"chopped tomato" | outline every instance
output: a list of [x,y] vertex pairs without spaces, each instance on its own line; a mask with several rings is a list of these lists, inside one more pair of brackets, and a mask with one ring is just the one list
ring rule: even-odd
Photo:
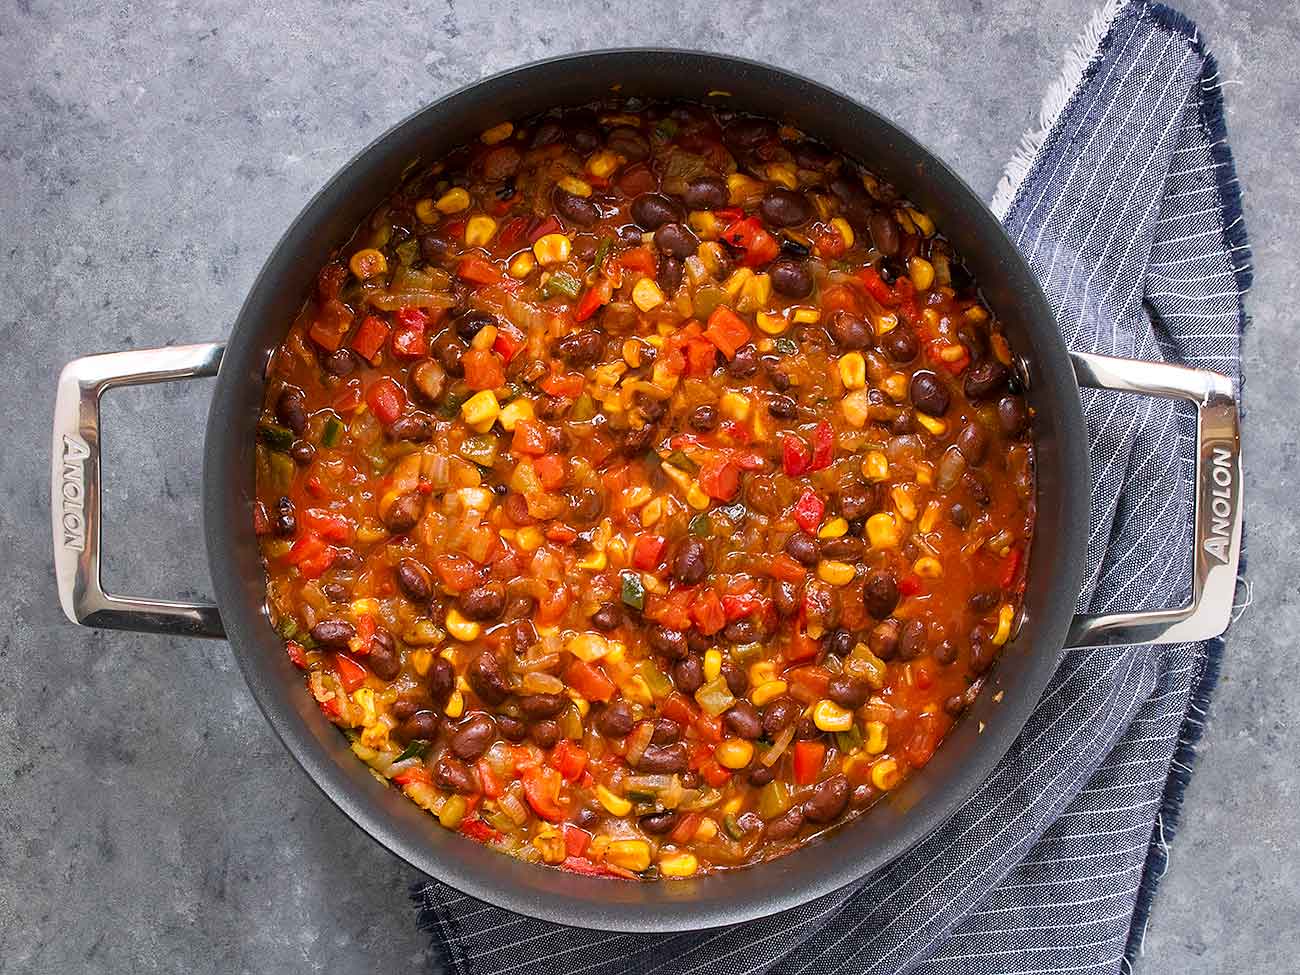
[[676,590],[665,596],[650,594],[647,598],[645,615],[669,628],[681,630],[689,628],[692,622],[690,606],[693,597],[690,590]]
[[528,232],[527,239],[530,244],[535,243],[542,237],[552,233],[562,232],[563,228],[559,221],[554,215],[550,215]]
[[799,785],[809,785],[816,781],[825,758],[826,746],[823,742],[802,740],[795,742],[793,749],[793,767],[795,782]]
[[692,339],[685,345],[686,363],[686,374],[693,377],[700,377],[707,376],[712,373],[716,362],[716,348],[712,342],[704,339]]
[[364,682],[369,672],[360,664],[347,654],[340,652],[336,652],[334,662],[335,670],[345,691],[350,694]]
[[348,413],[356,410],[363,400],[361,380],[355,378],[349,380],[335,397],[333,403],[334,409],[341,413]]
[[792,510],[792,515],[797,524],[806,532],[813,533],[820,525],[825,515],[825,503],[812,488],[808,487],[802,493],[796,502]]
[[562,828],[566,850],[568,857],[582,857],[593,838],[591,833],[571,823],[565,823]]
[[746,323],[729,308],[719,304],[709,316],[704,334],[723,354],[729,360],[735,357],[736,351],[751,340],[751,333]]
[[385,376],[372,384],[366,391],[365,398],[368,406],[380,422],[386,425],[393,423],[401,414],[406,405],[406,396],[401,386],[391,377]]
[[770,599],[751,591],[747,593],[723,595],[722,600],[723,609],[729,623],[751,616],[764,614],[771,603]]
[[707,636],[717,632],[725,626],[727,621],[721,601],[714,590],[707,590],[696,598],[691,608],[691,616],[702,633]]
[[572,601],[572,593],[566,585],[559,585],[551,588],[539,601],[536,617],[536,621],[544,625],[548,625],[557,621],[561,618]]
[[292,663],[299,668],[305,670],[307,669],[306,652],[304,647],[296,641],[290,640],[286,642],[286,651]]
[[789,476],[800,476],[808,470],[812,456],[812,452],[802,437],[792,433],[788,433],[781,438],[782,464],[784,473]]
[[392,780],[400,786],[416,783],[427,785],[432,785],[432,776],[427,767],[421,764],[417,764],[403,769],[393,776]]
[[566,781],[573,782],[582,776],[588,762],[588,755],[585,750],[568,739],[563,739],[552,749],[551,762]]
[[408,327],[400,326],[392,332],[391,343],[394,355],[399,358],[410,359],[425,357],[428,350],[426,335],[423,327]]
[[722,766],[714,759],[710,758],[700,766],[699,773],[706,783],[714,788],[720,788],[726,785],[731,778],[731,772]]
[[335,550],[326,544],[322,538],[314,533],[308,532],[298,538],[285,556],[286,563],[297,566],[302,576],[308,579],[317,578],[329,568],[336,556]]
[[721,717],[705,714],[701,714],[695,722],[696,729],[702,739],[716,744],[723,739],[723,727]]
[[772,576],[780,581],[793,582],[801,582],[805,580],[807,575],[807,570],[790,556],[783,552],[777,555],[771,562],[769,571]]
[[922,712],[917,719],[911,736],[906,745],[904,750],[908,763],[915,768],[920,768],[926,765],[932,757],[942,735],[942,730],[938,712]]
[[539,456],[546,453],[547,438],[545,427],[539,421],[520,419],[516,425],[511,445],[511,451],[516,454]]
[[613,288],[611,282],[603,277],[584,293],[574,311],[574,319],[578,322],[584,322],[591,318],[597,310],[606,304],[611,300]]
[[497,798],[504,793],[504,787],[486,759],[480,758],[475,764],[484,797],[491,799]]
[[475,563],[466,556],[458,554],[446,554],[437,556],[434,560],[434,569],[444,587],[456,593],[463,592],[477,584],[479,580],[479,571]]
[[808,468],[809,472],[817,471],[829,467],[833,460],[835,445],[835,438],[833,429],[830,424],[825,421],[820,421],[813,430],[813,449]]
[[862,282],[868,293],[881,305],[887,307],[893,307],[897,302],[894,292],[884,281],[873,267],[866,267],[859,271],[857,276]]
[[655,276],[657,269],[657,261],[653,252],[645,247],[636,247],[623,252],[618,257],[616,263],[622,269],[641,273],[650,276]]
[[658,186],[658,179],[645,163],[638,163],[624,169],[617,178],[617,184],[626,196],[633,197],[642,193],[654,191]]
[[642,535],[637,538],[633,548],[632,563],[635,568],[645,571],[652,571],[660,565],[666,545],[666,541],[662,536],[652,535]]
[[757,217],[749,217],[734,222],[722,232],[722,240],[743,251],[741,263],[749,267],[763,266],[776,258],[780,249],[779,241],[764,228]]
[[919,576],[913,573],[909,574],[899,579],[897,585],[898,591],[901,597],[905,598],[916,595],[923,591],[923,584]]
[[350,544],[354,531],[354,525],[351,519],[344,515],[319,508],[309,508],[302,511],[303,521],[309,530],[330,541]]
[[533,217],[517,216],[507,221],[502,227],[498,236],[498,243],[507,250],[513,250],[521,242],[526,239],[528,231],[533,220]]
[[565,812],[559,801],[558,795],[561,782],[560,774],[554,769],[544,766],[535,766],[524,771],[523,780],[525,797],[529,805],[538,816],[552,823],[563,821]]
[[791,662],[796,662],[814,657],[820,652],[820,645],[819,641],[808,636],[800,627],[792,635],[783,652],[785,659]]
[[608,701],[614,694],[616,686],[597,666],[575,658],[565,672],[565,683],[589,701]]
[[374,618],[365,612],[356,616],[356,632],[357,636],[355,652],[360,655],[368,655],[371,651],[371,644],[377,629]]
[[787,672],[787,678],[790,684],[801,687],[810,695],[818,698],[827,697],[830,674],[825,668],[813,665],[797,667]]
[[526,344],[525,335],[509,323],[504,323],[497,326],[497,334],[493,344],[493,350],[500,356],[504,363],[508,365],[514,357]]
[[554,373],[542,379],[538,385],[547,394],[559,398],[576,399],[583,391],[586,382],[581,374],[573,373],[560,375]]
[[568,856],[560,865],[561,869],[578,874],[623,879],[633,879],[636,875],[630,871],[603,863],[596,863],[581,856]]
[[699,715],[698,710],[679,692],[674,691],[659,707],[660,715],[677,722],[685,727],[693,724]]
[[377,360],[390,331],[389,326],[380,318],[374,315],[366,315],[351,342],[352,350],[373,365]]
[[331,352],[338,350],[355,317],[351,309],[336,298],[331,298],[322,305],[308,332],[310,339],[324,349]]
[[497,388],[505,384],[505,375],[501,359],[490,349],[472,348],[462,356],[465,382],[470,388],[476,390],[485,390]]
[[554,454],[544,454],[536,458],[533,462],[533,466],[543,488],[548,491],[555,491],[564,484],[567,477],[566,465],[564,459]]
[[461,259],[457,267],[457,276],[471,284],[484,285],[494,284],[501,280],[501,273],[499,268],[493,263],[475,255],[467,255]]
[[861,303],[858,296],[851,287],[844,285],[833,285],[821,291],[820,300],[823,321],[828,321],[837,311],[845,311],[855,315],[861,315]]
[[831,228],[820,226],[813,234],[814,248],[819,256],[833,260],[842,256],[847,250],[846,242],[839,232]]
[[703,817],[700,813],[688,812],[680,816],[670,835],[673,842],[680,845],[692,839],[698,829]]
[[491,826],[479,817],[466,818],[460,823],[459,832],[468,837],[480,843],[487,843],[496,842],[502,839],[503,835],[500,831]]
[[708,496],[717,500],[727,501],[735,496],[739,488],[739,466],[730,459],[721,457],[712,457],[701,466],[697,477],[700,486]]
[[1009,589],[1015,580],[1022,552],[1018,546],[1009,550],[1002,562],[999,584],[1002,589]]

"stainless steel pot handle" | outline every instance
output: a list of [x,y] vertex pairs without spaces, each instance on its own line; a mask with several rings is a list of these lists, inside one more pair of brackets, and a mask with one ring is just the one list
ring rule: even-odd
[[110,388],[216,375],[225,346],[214,343],[102,354],[73,360],[64,367],[58,384],[53,429],[51,507],[56,578],[62,608],[70,620],[84,626],[218,638],[226,635],[216,605],[117,596],[104,591],[101,582],[101,553],[100,396]]
[[1242,478],[1238,413],[1231,380],[1222,374],[1199,369],[1090,354],[1070,354],[1079,386],[1187,400],[1197,405],[1196,480],[1193,583],[1191,601],[1187,606],[1143,612],[1075,616],[1065,643],[1070,647],[1129,644],[1197,642],[1221,635],[1228,627],[1234,600],[1242,530]]

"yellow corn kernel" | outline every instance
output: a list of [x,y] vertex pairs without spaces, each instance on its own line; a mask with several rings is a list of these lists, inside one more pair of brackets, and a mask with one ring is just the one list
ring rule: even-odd
[[914,571],[919,577],[932,579],[941,577],[943,573],[942,564],[935,558],[931,556],[923,556],[916,560],[913,566]]
[[431,651],[424,648],[412,651],[410,657],[413,668],[417,674],[422,677],[426,676],[432,663],[433,655]]
[[588,857],[594,860],[597,860],[603,857],[612,839],[607,835],[602,834],[594,837],[588,847],[586,852]]
[[777,671],[775,662],[770,660],[758,660],[749,666],[748,673],[751,685],[756,687],[768,681],[775,679]]
[[523,251],[510,260],[507,270],[511,277],[522,280],[528,276],[536,266],[536,259],[531,251]]
[[356,277],[363,280],[378,276],[386,273],[388,266],[386,258],[382,252],[373,248],[368,248],[357,251],[349,260],[349,268]]
[[611,151],[601,151],[594,154],[587,160],[586,167],[587,171],[599,178],[604,179],[611,175],[621,164],[621,158]]
[[444,709],[444,714],[449,717],[458,718],[463,714],[465,706],[464,696],[461,690],[457,689],[452,692]]
[[454,830],[460,826],[467,809],[467,801],[463,796],[453,795],[438,809],[437,816],[440,823],[444,828]]
[[923,212],[909,207],[906,212],[918,230],[923,236],[928,237],[932,236],[935,231],[935,225],[929,216]]
[[869,418],[870,402],[865,388],[848,392],[841,401],[841,409],[847,422],[854,427],[860,428],[864,426]]
[[759,307],[766,306],[771,300],[771,276],[765,272],[755,274],[745,282],[743,289],[743,295],[751,303],[751,307]]
[[948,424],[943,419],[931,416],[920,411],[916,411],[916,418],[921,425],[932,434],[936,436],[942,436],[948,431]]
[[629,338],[624,341],[621,347],[621,354],[624,361],[629,367],[634,369],[640,366],[642,359],[642,354],[643,344],[637,339]]
[[700,511],[706,510],[711,505],[711,500],[709,496],[698,484],[693,482],[688,489],[686,493],[686,499],[688,504],[693,508]]
[[532,420],[535,416],[535,408],[531,400],[521,397],[512,401],[500,410],[499,421],[506,431],[513,431],[520,420]]
[[786,162],[768,164],[765,173],[767,179],[780,185],[787,189],[794,190],[798,187],[796,166],[792,163]]
[[733,272],[722,285],[729,298],[734,300],[738,296],[745,286],[754,276],[753,271],[748,268],[742,267]]
[[620,817],[625,816],[632,810],[632,803],[625,798],[614,793],[602,784],[597,784],[596,795],[602,806],[611,814]]
[[874,450],[869,452],[864,459],[862,466],[862,473],[869,479],[875,481],[883,481],[889,477],[889,466],[887,457],[882,451]]
[[898,318],[896,314],[892,312],[884,312],[874,320],[874,329],[878,337],[883,336],[898,326]]
[[541,530],[535,526],[528,526],[518,530],[516,537],[516,546],[526,552],[532,552],[539,548],[544,539]]
[[626,655],[626,647],[621,641],[608,641],[609,651],[605,655],[603,659],[615,664],[624,660]]
[[933,466],[925,462],[919,462],[915,464],[914,473],[916,483],[927,487],[933,483],[933,477],[934,473]]
[[820,730],[826,732],[844,732],[850,730],[853,724],[853,712],[842,707],[828,699],[821,699],[812,707],[812,716],[815,726]]
[[896,760],[892,758],[885,758],[872,765],[870,776],[873,786],[881,791],[888,791],[896,787],[902,778]]
[[917,291],[927,291],[933,284],[935,275],[934,266],[926,259],[919,256],[914,256],[908,260],[909,277]]
[[722,660],[721,652],[715,648],[711,648],[705,652],[703,663],[703,672],[706,682],[714,680],[719,676],[721,668]]
[[866,733],[864,745],[868,754],[879,754],[884,751],[888,743],[888,731],[886,725],[880,721],[870,721],[865,724]]
[[711,240],[716,239],[720,232],[718,220],[712,211],[691,211],[688,216],[688,222],[691,228],[704,240]]
[[664,503],[662,498],[656,497],[649,502],[641,509],[639,518],[643,528],[648,528],[660,520],[663,514],[664,508]]
[[565,649],[576,657],[585,662],[593,662],[606,656],[610,649],[608,641],[603,636],[591,632],[574,634],[565,642]]
[[931,501],[926,506],[918,524],[918,530],[922,533],[927,533],[933,530],[939,513],[939,506],[937,502]]
[[471,341],[471,347],[482,350],[490,349],[495,342],[497,335],[497,328],[493,325],[487,325],[479,330]]
[[716,836],[718,832],[718,827],[716,821],[710,817],[705,817],[697,828],[693,838],[702,841],[706,842]]
[[981,304],[975,304],[966,309],[964,316],[967,320],[973,323],[981,323],[987,321],[989,317],[988,311]]
[[750,741],[743,739],[733,738],[725,740],[719,744],[715,750],[715,758],[723,767],[735,770],[745,768],[753,758],[754,748]]
[[841,217],[836,217],[831,220],[831,224],[843,241],[846,248],[851,248],[855,242],[855,234],[851,226],[848,221]]
[[353,616],[369,615],[374,616],[378,615],[380,610],[379,604],[377,600],[371,597],[364,597],[351,602],[350,606],[350,610]]
[[1009,604],[1003,604],[999,610],[997,628],[991,642],[996,646],[1001,646],[1006,643],[1010,636],[1014,613],[1014,608]]
[[817,573],[818,577],[830,585],[839,586],[845,586],[853,580],[855,573],[853,565],[841,561],[823,560],[818,564]]
[[820,528],[817,534],[820,539],[833,539],[841,537],[847,533],[848,525],[847,521],[842,517],[837,516],[830,519]]
[[732,391],[728,391],[721,397],[719,408],[722,414],[729,419],[739,422],[744,422],[749,419],[752,407],[751,401],[746,395]]
[[695,855],[687,851],[680,851],[663,855],[658,862],[660,875],[667,878],[683,878],[692,876],[698,871],[698,861]]
[[913,499],[910,485],[896,485],[890,492],[900,516],[907,521],[915,521],[917,514],[915,503]]
[[497,221],[490,216],[482,215],[476,215],[468,220],[465,233],[465,244],[470,247],[484,247],[492,240],[497,228]]
[[810,307],[798,307],[794,309],[792,319],[797,324],[815,324],[820,321],[820,313],[819,309]]
[[866,371],[865,360],[861,353],[856,351],[847,353],[838,360],[838,369],[842,384],[849,390],[855,390],[864,388],[866,384]]
[[757,200],[765,191],[765,185],[760,181],[739,173],[732,173],[727,178],[730,205],[742,205],[751,200]]
[[586,718],[590,710],[590,703],[583,697],[570,689],[569,688],[566,692],[576,706],[581,717]]
[[925,308],[922,313],[922,318],[925,325],[929,330],[938,330],[940,323],[940,318],[938,312],[932,308]]
[[466,619],[455,607],[448,609],[446,616],[446,628],[453,637],[463,642],[468,642],[477,638],[481,632],[481,626],[476,622]]
[[610,842],[605,854],[605,858],[607,862],[631,871],[638,872],[644,871],[649,867],[651,854],[649,844],[643,840],[616,840]]
[[1012,366],[1012,358],[1010,348],[1004,335],[999,332],[992,332],[989,339],[991,347],[996,359],[1005,366]]
[[571,253],[571,242],[568,237],[560,233],[550,233],[539,238],[533,245],[533,252],[538,262],[545,266],[563,264],[568,260]]
[[643,677],[638,674],[633,676],[623,688],[625,697],[634,703],[641,704],[649,708],[654,702],[654,697]]
[[899,531],[895,517],[891,513],[881,512],[870,516],[867,520],[865,527],[868,539],[872,547],[878,549],[892,548],[897,546],[899,542]]
[[648,502],[653,496],[653,490],[645,485],[638,485],[628,488],[623,491],[620,497],[623,507],[628,510],[635,510]]
[[889,397],[897,402],[902,402],[907,398],[909,381],[907,376],[898,372],[887,375],[880,385]]
[[507,121],[491,127],[481,133],[480,138],[483,143],[489,145],[495,145],[507,139],[512,135],[514,130],[511,122]]
[[772,679],[761,684],[751,693],[751,703],[756,707],[762,707],[784,694],[789,689],[786,681],[782,679]]
[[434,202],[431,198],[424,198],[416,202],[414,209],[416,216],[422,223],[429,224],[435,223],[440,217]]
[[951,363],[956,362],[962,359],[968,354],[964,346],[958,343],[947,343],[938,348],[938,357],[943,361]]
[[471,201],[468,193],[464,188],[456,187],[449,190],[440,197],[435,204],[436,209],[442,213],[447,214],[459,213],[469,208]]
[[756,315],[756,320],[759,330],[769,335],[778,335],[786,331],[789,325],[785,317],[780,314],[775,314],[759,311]]
[[603,549],[594,549],[588,556],[577,563],[577,568],[592,571],[599,571],[604,570],[607,566],[608,562],[606,554]]
[[564,862],[567,853],[564,837],[552,828],[533,837],[530,844],[541,854],[543,862],[553,865],[557,865]]
[[665,300],[664,294],[654,280],[648,277],[643,277],[635,284],[632,294],[632,299],[635,305],[643,312],[648,312],[663,304]]
[[466,424],[478,432],[487,432],[500,414],[500,407],[495,395],[491,390],[483,390],[470,397],[461,407],[461,414]]
[[578,178],[566,175],[557,181],[557,186],[562,190],[572,195],[585,198],[591,196],[592,192],[592,188],[590,184]]

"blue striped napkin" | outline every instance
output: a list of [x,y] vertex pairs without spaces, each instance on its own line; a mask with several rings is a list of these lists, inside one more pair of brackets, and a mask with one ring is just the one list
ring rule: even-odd
[[[1216,672],[1220,645],[1110,647],[1067,651],[1041,704],[1006,759],[953,819],[899,861],[862,882],[775,917],[742,925],[674,936],[638,936],[584,931],[512,915],[430,881],[414,892],[444,968],[455,975],[684,975],[688,973],[947,973],[1112,972],[1126,968],[1139,951],[1150,899],[1159,878]],[[1218,69],[1193,24],[1165,6],[1132,0],[1102,9],[1069,58],[1064,75],[1049,93],[1039,128],[1027,134],[997,192],[993,207],[1041,280],[1069,344],[1075,350],[1201,366],[1237,377],[1249,254],[1223,116]],[[1172,401],[1084,391],[1093,460],[1088,576],[1078,609],[1096,613],[1176,605],[1190,592],[1194,416]]]

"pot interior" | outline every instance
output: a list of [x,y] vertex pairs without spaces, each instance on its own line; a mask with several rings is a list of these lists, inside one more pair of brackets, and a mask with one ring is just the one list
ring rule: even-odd
[[[460,90],[412,116],[365,149],[313,198],[273,251],[235,323],[214,394],[206,439],[204,516],[211,575],[231,645],[258,703],[289,749],[326,794],[373,837],[415,866],[470,895],[529,915],[583,927],[630,931],[677,931],[738,922],[786,910],[862,877],[897,857],[945,820],[975,790],[1010,747],[1055,668],[1080,585],[1087,523],[1088,467],[1078,392],[1055,321],[1031,273],[984,204],[951,170],[884,118],[823,86],[764,65],[707,53],[628,50],[571,55],[506,72]],[[1022,631],[1006,648],[978,701],[943,742],[930,764],[881,802],[834,833],[771,863],[685,881],[636,884],[584,877],[517,861],[443,829],[399,792],[379,784],[317,708],[264,615],[264,577],[252,528],[255,429],[267,356],[283,337],[322,264],[414,165],[433,160],[497,122],[598,99],[617,84],[625,95],[719,102],[785,120],[864,163],[927,211],[971,268],[1030,373],[1037,456],[1037,517]]]

